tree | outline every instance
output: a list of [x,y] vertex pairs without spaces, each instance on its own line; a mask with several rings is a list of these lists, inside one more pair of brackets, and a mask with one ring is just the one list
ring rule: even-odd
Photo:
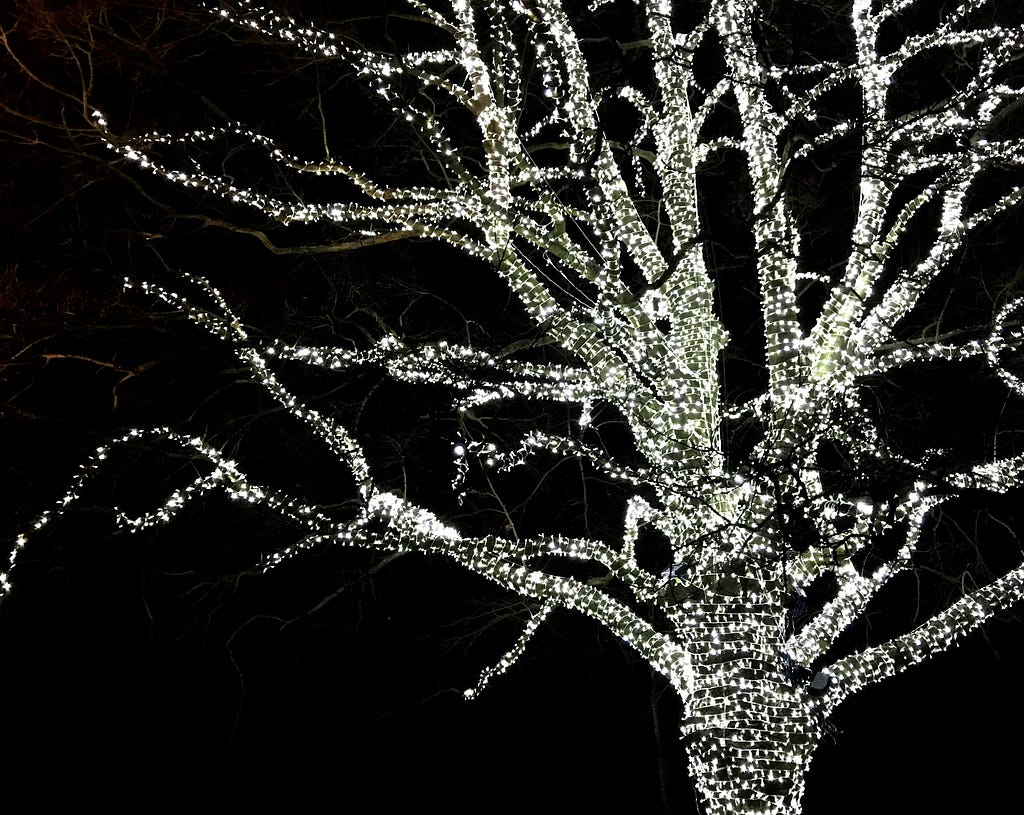
[[[379,18],[313,26],[251,3],[208,5],[223,30],[282,44],[310,64],[344,66],[344,79],[365,89],[348,127],[364,141],[344,157],[331,144],[335,120],[322,115],[322,145],[305,145],[282,125],[276,139],[241,122],[133,134],[89,99],[91,126],[127,165],[228,209],[204,222],[256,238],[277,254],[373,252],[407,241],[440,243],[433,264],[466,263],[458,324],[420,324],[376,307],[373,322],[346,327],[333,344],[268,337],[242,319],[214,281],[192,273],[127,281],[230,347],[249,380],[347,469],[348,488],[320,502],[301,489],[260,480],[200,432],[167,426],[132,428],[99,448],[57,504],[17,538],[1,588],[8,593],[34,535],[79,499],[110,459],[139,444],[156,444],[206,463],[155,507],[118,513],[119,527],[139,534],[162,526],[215,492],[268,512],[301,531],[258,566],[265,571],[332,547],[439,554],[528,601],[533,614],[507,651],[465,694],[472,698],[513,665],[554,612],[565,608],[599,623],[635,650],[678,693],[691,778],[708,813],[797,813],[811,757],[836,707],[851,695],[948,649],[1024,596],[1024,571],[1010,516],[964,554],[936,547],[942,520],[973,506],[997,516],[1024,473],[1018,434],[1023,383],[1014,368],[1022,306],[1015,258],[1024,145],[1019,137],[1023,32],[1019,12],[985,0],[945,4],[855,1],[826,11],[714,0],[706,3],[408,0]],[[446,459],[410,484],[379,458],[378,430],[302,389],[303,375],[355,380],[366,370],[382,370],[435,414],[442,398],[451,411],[432,447]],[[574,461],[584,484],[603,484],[618,519],[596,534],[541,510],[522,517],[516,509],[553,469]],[[936,376],[974,381],[1005,395],[990,421],[951,443],[930,436],[957,402],[926,403]],[[946,591],[929,591],[903,630],[857,628],[894,594],[932,579]],[[357,165],[359,153],[379,153],[381,135],[361,118],[383,115],[412,149]],[[503,309],[499,326],[487,312],[469,315],[474,294]],[[459,286],[434,284],[454,300]]]

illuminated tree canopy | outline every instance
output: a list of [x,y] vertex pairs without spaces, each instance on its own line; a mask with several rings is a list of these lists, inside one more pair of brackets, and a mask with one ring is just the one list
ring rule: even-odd
[[[143,536],[214,492],[279,516],[303,532],[258,564],[264,571],[336,546],[442,555],[531,602],[534,613],[521,634],[465,694],[470,699],[512,667],[553,612],[566,609],[594,620],[632,647],[678,693],[691,778],[707,813],[797,813],[810,761],[833,711],[849,696],[948,649],[1024,597],[1022,555],[987,581],[963,581],[956,597],[902,634],[852,650],[842,636],[884,593],[923,566],[929,528],[942,507],[1020,489],[1024,452],[1012,433],[991,433],[984,450],[949,451],[941,438],[911,442],[897,433],[875,386],[975,364],[998,386],[1013,414],[1024,392],[1017,361],[1024,297],[1012,280],[985,276],[986,250],[1024,198],[1022,119],[1024,31],[1017,12],[994,0],[838,3],[827,43],[760,1],[404,0],[396,35],[377,42],[246,2],[204,4],[214,30],[288,48],[307,60],[341,66],[381,117],[415,136],[415,158],[396,173],[348,162],[343,149],[290,144],[287,121],[269,133],[248,123],[134,133],[93,99],[85,113],[116,161],[143,184],[156,179],[235,213],[227,228],[254,234],[276,252],[293,232],[308,251],[373,253],[403,240],[443,244],[438,278],[455,252],[485,293],[498,281],[509,296],[496,319],[528,327],[520,338],[490,345],[468,332],[410,337],[396,320],[334,345],[297,343],[248,325],[215,280],[183,271],[170,282],[128,277],[125,285],[175,310],[231,348],[246,376],[348,470],[344,504],[320,504],[295,485],[263,483],[201,432],[169,426],[133,428],[97,449],[56,504],[16,538],[0,588],[10,593],[35,533],[67,509],[124,448],[152,443],[207,462],[194,478],[145,511],[118,510],[119,527]],[[314,370],[342,381],[368,369],[383,371],[416,402],[418,389],[446,392],[452,428],[439,469],[457,504],[538,463],[569,461],[627,494],[613,536],[519,531],[507,515],[485,529],[385,478],[360,432],[290,383],[296,371]],[[989,281],[994,292],[980,318],[968,303],[943,323],[943,296],[963,279]],[[738,231],[749,258],[745,285],[726,276],[720,241]],[[808,188],[847,190],[849,205],[826,213]],[[753,361],[755,385],[733,388],[736,354]],[[509,403],[545,421],[487,422]],[[758,305],[739,325],[743,296]],[[663,559],[653,567],[645,554],[660,545]],[[245,172],[229,163],[235,154],[249,157]]]

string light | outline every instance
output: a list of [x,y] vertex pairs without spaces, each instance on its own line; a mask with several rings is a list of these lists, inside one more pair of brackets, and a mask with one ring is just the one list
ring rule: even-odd
[[[1021,54],[1024,32],[982,22],[988,0],[963,0],[930,32],[910,37],[886,54],[878,46],[882,24],[911,6],[911,0],[854,0],[850,23],[856,50],[851,61],[769,66],[756,43],[757,3],[712,0],[707,16],[688,31],[675,31],[670,0],[637,2],[652,60],[653,86],[616,90],[641,119],[628,161],[619,161],[602,133],[598,97],[572,21],[558,0],[453,0],[449,3],[406,2],[445,38],[441,49],[384,54],[245,1],[205,5],[215,16],[319,59],[342,61],[428,144],[446,183],[391,187],[339,160],[303,158],[241,123],[184,133],[121,138],[98,110],[94,125],[123,160],[175,184],[206,191],[283,223],[331,223],[362,239],[407,233],[449,243],[499,273],[530,317],[574,362],[551,366],[521,361],[510,354],[443,341],[412,345],[389,333],[359,350],[252,340],[219,292],[206,280],[182,275],[200,298],[144,281],[140,286],[228,344],[259,385],[347,465],[362,503],[347,519],[253,481],[206,441],[164,428],[132,431],[98,449],[54,506],[16,539],[0,583],[1,597],[31,536],[72,504],[115,449],[154,439],[188,448],[212,468],[147,513],[117,515],[120,526],[136,533],[170,521],[191,501],[217,490],[300,523],[306,536],[271,556],[267,570],[313,547],[342,546],[439,553],[536,602],[538,609],[512,647],[465,693],[470,699],[513,665],[554,609],[569,608],[601,622],[664,674],[681,696],[692,775],[707,813],[796,813],[824,716],[852,693],[947,648],[1024,594],[1022,567],[976,590],[903,637],[827,662],[838,637],[894,577],[912,568],[926,518],[960,490],[1008,491],[1021,485],[1024,457],[996,458],[960,471],[937,473],[932,462],[902,458],[887,447],[874,418],[859,402],[856,378],[922,362],[984,359],[1016,396],[1024,395],[1024,383],[1001,362],[1023,339],[1013,320],[1020,298],[1000,309],[990,334],[958,341],[899,341],[894,329],[979,228],[1020,203],[1024,189],[1014,185],[982,210],[969,211],[970,192],[988,168],[1024,167],[1024,140],[996,135],[994,124],[1023,94],[999,79],[1000,67]],[[376,365],[400,383],[440,383],[453,390],[455,416],[507,399],[574,404],[578,421],[563,435],[528,428],[513,444],[461,434],[451,442],[454,490],[463,491],[474,466],[508,471],[539,455],[577,459],[633,489],[619,540],[467,535],[426,508],[383,490],[357,438],[342,423],[303,403],[277,374],[289,364],[343,372]],[[769,382],[766,392],[740,406],[722,403],[718,359],[729,338],[717,314],[704,248],[696,178],[721,151],[742,156],[753,194],[753,226]],[[854,131],[863,128],[859,201],[849,257],[837,280],[798,268],[800,229],[782,191],[788,161],[813,155]],[[267,154],[285,172],[333,176],[352,184],[353,201],[300,202],[241,185],[191,154],[223,141],[240,141]],[[918,55],[963,45],[978,50],[974,75],[940,105],[896,116],[889,101],[894,77]],[[899,467],[920,475],[880,496],[824,487],[817,455],[824,444],[834,445],[862,472]],[[863,116],[831,125],[786,157],[777,148],[793,124],[816,116],[822,99],[844,85],[860,90]],[[585,441],[597,410],[610,407],[627,423],[642,464],[625,464]],[[723,421],[755,421],[765,432],[744,465],[727,467],[720,434]],[[940,212],[922,260],[891,273],[897,245],[932,206]],[[824,574],[835,579],[836,594],[800,628],[790,624],[786,605]],[[476,120],[476,144],[455,143],[436,110],[422,105],[437,93]],[[671,541],[673,565],[654,575],[637,563],[636,542],[650,529]],[[830,283],[831,291],[809,332],[801,328],[799,286],[805,278]],[[721,48],[726,69],[709,90],[697,82],[692,56],[706,42]],[[598,564],[609,579],[588,581],[551,574],[541,565],[554,557]],[[736,102],[739,136],[706,135],[711,114],[727,99]],[[634,193],[654,174],[665,220],[654,225],[641,213]],[[856,559],[881,536],[898,536],[897,554],[869,570]],[[928,172],[931,179],[907,201],[897,197],[898,179]],[[803,517],[813,539],[796,544],[784,518]],[[542,166],[533,157],[541,145],[566,146]],[[625,266],[641,270],[643,292],[622,277]],[[482,167],[466,160],[469,148],[486,159]]]

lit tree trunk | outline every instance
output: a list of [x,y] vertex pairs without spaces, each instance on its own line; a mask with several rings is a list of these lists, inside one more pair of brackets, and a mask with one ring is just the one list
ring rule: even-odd
[[[785,651],[789,620],[782,591],[783,577],[771,566],[771,554],[783,545],[762,534],[738,534],[739,524],[733,524],[723,533],[720,549],[731,554],[696,566],[690,583],[680,578],[661,596],[688,658],[684,670],[681,734],[688,754],[691,777],[709,815],[783,814],[799,812],[805,775],[823,723],[808,671],[795,670]],[[770,530],[770,502],[761,501],[762,510],[746,521]],[[718,509],[724,516],[744,506],[734,495],[720,501]]]
[[752,604],[740,597],[692,606],[679,630],[691,656],[691,694],[685,699],[681,730],[689,758],[691,777],[709,815],[760,813],[784,814],[799,813],[805,773],[820,730],[806,688],[796,686],[786,677],[781,657],[782,626],[777,607]]

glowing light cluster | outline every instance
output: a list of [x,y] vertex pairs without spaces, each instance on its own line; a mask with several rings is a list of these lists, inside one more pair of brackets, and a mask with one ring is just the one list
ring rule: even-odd
[[[163,429],[133,431],[98,451],[36,530],[73,503],[109,451],[152,437],[191,448],[212,468],[148,513],[118,518],[127,529],[142,530],[167,522],[196,497],[217,489],[298,522],[309,534],[272,556],[267,569],[312,547],[340,545],[441,553],[530,600],[536,609],[522,635],[465,695],[473,697],[517,660],[552,610],[571,608],[607,626],[665,675],[680,694],[693,776],[708,813],[797,813],[804,776],[827,713],[850,694],[943,650],[1024,595],[1021,567],[966,595],[912,633],[823,665],[838,637],[896,575],[911,569],[928,513],[963,490],[1007,491],[1021,486],[1024,457],[998,458],[940,474],[932,461],[904,459],[891,451],[858,396],[856,378],[912,364],[984,358],[1017,398],[1024,384],[1003,362],[1021,343],[1020,298],[1005,304],[985,335],[902,340],[895,329],[981,226],[1020,204],[1024,189],[1012,185],[982,209],[969,209],[970,194],[986,169],[1024,168],[1024,139],[998,136],[996,125],[1024,94],[1000,79],[1000,66],[1024,52],[1024,31],[984,23],[987,0],[964,0],[935,28],[882,53],[881,24],[912,6],[912,0],[855,0],[851,19],[854,59],[783,67],[767,65],[756,40],[758,3],[718,0],[690,31],[677,31],[669,0],[637,2],[653,68],[652,88],[621,87],[616,95],[636,109],[641,124],[630,146],[613,145],[603,136],[598,95],[571,18],[558,0],[407,0],[410,10],[444,37],[446,48],[386,54],[342,42],[327,30],[290,19],[250,2],[206,5],[214,15],[316,57],[345,62],[400,120],[419,131],[439,169],[437,185],[388,186],[336,159],[302,158],[241,123],[214,130],[122,138],[98,112],[95,126],[124,160],[175,184],[201,189],[286,224],[330,222],[358,236],[418,235],[443,241],[494,267],[538,328],[574,362],[546,366],[518,359],[514,351],[477,348],[442,340],[414,345],[391,333],[360,349],[255,342],[210,282],[183,276],[199,297],[149,283],[139,285],[230,345],[256,382],[347,465],[361,498],[360,510],[345,518],[251,481],[206,442]],[[506,530],[478,538],[377,484],[371,461],[349,428],[303,403],[285,385],[279,371],[295,364],[339,373],[373,365],[406,384],[435,383],[453,390],[453,416],[509,399],[569,404],[579,419],[562,434],[527,428],[513,444],[464,429],[451,443],[454,489],[462,489],[475,470],[506,470],[537,456],[572,458],[634,489],[619,540],[599,541],[554,535],[523,539]],[[739,405],[722,404],[718,365],[728,337],[715,307],[696,180],[701,167],[723,150],[741,155],[752,190],[757,274],[769,378],[766,392]],[[857,129],[863,130],[859,200],[848,259],[838,275],[800,268],[800,229],[783,191],[790,162],[822,152]],[[330,174],[351,183],[352,199],[309,204],[243,186],[192,154],[237,141],[264,152],[284,172]],[[963,46],[979,52],[973,76],[940,104],[896,116],[888,108],[893,77],[919,55]],[[914,476],[879,496],[824,485],[817,452],[826,443],[843,451],[855,472],[900,468]],[[791,152],[778,149],[794,125],[817,118],[823,99],[844,85],[860,92],[864,116],[826,125]],[[622,463],[586,439],[599,409],[613,410],[628,426],[642,465]],[[726,466],[721,423],[743,419],[764,430],[747,462]],[[472,145],[452,142],[442,114],[409,86],[444,97],[479,126]],[[823,574],[834,577],[836,593],[799,628],[786,608]],[[636,543],[653,530],[670,540],[673,564],[656,576],[637,564]],[[897,244],[937,210],[921,261],[895,270]],[[726,68],[710,89],[697,82],[692,54],[708,43],[720,49]],[[832,287],[809,332],[802,329],[800,289],[807,279]],[[595,563],[606,576],[583,581],[544,570],[551,558]],[[856,560],[882,535],[900,540],[894,555],[869,571]],[[706,135],[712,115],[726,99],[737,112],[737,136]],[[637,202],[654,176],[663,211],[653,223]],[[17,538],[0,589],[3,595],[31,532]],[[896,196],[900,179],[916,174],[926,180],[910,198]],[[626,267],[640,270],[642,283],[627,282]]]

